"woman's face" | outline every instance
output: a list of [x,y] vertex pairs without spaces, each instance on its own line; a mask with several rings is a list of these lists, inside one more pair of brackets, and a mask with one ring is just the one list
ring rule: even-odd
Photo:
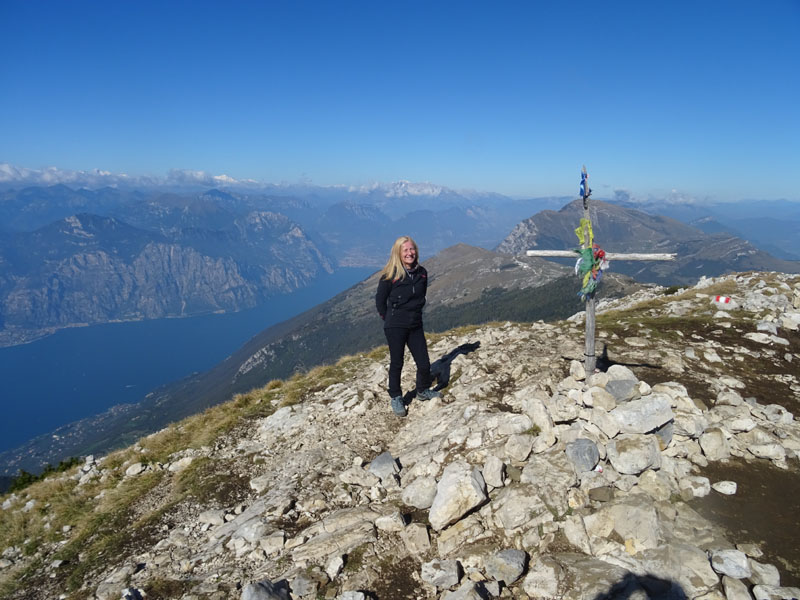
[[417,258],[417,253],[412,242],[408,241],[402,245],[400,255],[401,255],[401,259],[405,267],[408,268],[412,267],[415,263]]

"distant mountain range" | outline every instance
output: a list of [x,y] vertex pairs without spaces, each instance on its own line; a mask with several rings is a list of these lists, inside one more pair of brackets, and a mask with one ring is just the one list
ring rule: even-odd
[[0,234],[0,344],[9,345],[30,340],[62,327],[122,320],[135,320],[239,310],[257,305],[273,294],[292,291],[308,284],[321,273],[334,271],[331,263],[299,227],[283,215],[267,212],[252,212],[234,220],[226,229],[215,230],[194,228],[170,229],[159,232],[137,228],[115,218],[83,213],[58,220],[31,232]]
[[462,240],[487,248],[496,245],[515,223],[537,209],[555,204],[553,199],[517,201],[494,194],[460,194],[439,186],[406,184],[353,190],[314,188],[303,197],[211,189],[197,194],[108,188],[75,190],[63,185],[4,190],[0,197],[0,346],[28,342],[63,327],[119,321],[195,315],[215,311],[238,311],[258,305],[274,294],[290,292],[339,267],[378,267],[384,263],[393,239],[413,232],[425,257]]
[[800,202],[784,200],[745,200],[738,202],[712,203],[703,203],[686,201],[654,200],[642,202],[632,202],[624,197],[615,199],[614,203],[624,207],[639,210],[652,215],[668,216],[698,228],[707,233],[726,233],[746,240],[776,257],[788,260],[800,260],[800,248],[797,241],[797,233],[800,229]]
[[[671,262],[638,262],[612,261],[611,269],[631,276],[639,281],[660,283],[667,285],[692,283],[702,276],[714,276],[733,271],[759,270],[792,273],[800,272],[800,262],[778,259],[750,243],[727,232],[708,233],[674,219],[592,199],[590,203],[590,214],[596,243],[607,252],[621,253],[634,252],[677,253],[676,260]],[[521,254],[530,249],[569,249],[579,246],[574,230],[583,214],[582,200],[574,200],[558,211],[545,210],[521,222],[497,248],[500,253]]]

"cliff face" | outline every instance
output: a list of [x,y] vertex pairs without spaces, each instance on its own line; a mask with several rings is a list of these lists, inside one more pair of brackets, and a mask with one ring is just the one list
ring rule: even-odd
[[[2,499],[0,593],[10,599],[34,600],[72,594],[77,597],[251,598],[321,597],[342,599],[565,598],[788,598],[800,596],[795,525],[799,494],[800,427],[794,417],[800,406],[800,277],[777,273],[748,273],[709,279],[671,296],[654,287],[598,306],[598,343],[606,352],[599,373],[582,372],[582,314],[557,323],[507,323],[464,328],[429,337],[430,351],[442,398],[422,403],[408,393],[409,415],[394,417],[385,392],[387,360],[385,348],[354,356],[287,381],[277,381],[138,441],[134,446],[102,458],[87,457],[82,466]],[[744,502],[749,509],[722,525],[721,515]],[[404,390],[413,389],[413,363],[403,370]],[[765,473],[774,487],[760,489]]]
[[299,227],[281,215],[265,212],[253,212],[236,221],[231,229],[218,231],[184,229],[169,235],[138,229],[115,219],[83,214],[68,218],[31,233],[7,236],[0,248],[0,343],[11,344],[32,339],[56,328],[120,320],[131,320],[181,316],[218,311],[234,311],[252,307],[275,293],[292,291],[306,285],[322,272],[332,272],[331,264]]

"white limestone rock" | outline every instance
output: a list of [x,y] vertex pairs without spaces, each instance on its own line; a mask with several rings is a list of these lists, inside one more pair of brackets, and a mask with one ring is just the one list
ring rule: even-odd
[[449,560],[443,560],[436,559],[422,564],[421,573],[421,577],[423,581],[437,588],[451,588],[459,583],[461,574],[461,567],[458,561],[453,559]]
[[401,497],[404,504],[420,509],[425,509],[430,508],[436,495],[437,487],[437,483],[434,477],[427,476],[417,478],[404,488]]
[[649,468],[659,469],[661,465],[661,454],[657,439],[653,435],[630,434],[622,434],[610,441],[607,446],[607,457],[617,472],[624,474],[637,475]]
[[643,434],[654,430],[675,419],[671,407],[670,397],[665,394],[655,393],[638,400],[632,400],[616,407],[609,413],[617,420],[621,433]]
[[440,531],[445,527],[455,522],[472,509],[482,504],[488,499],[486,485],[480,471],[464,461],[456,461],[446,467],[437,486],[437,492],[429,512],[429,520],[434,530]]
[[734,549],[724,549],[720,550],[713,550],[711,553],[711,566],[719,574],[738,579],[743,579],[751,577],[751,571],[747,556],[741,551]]

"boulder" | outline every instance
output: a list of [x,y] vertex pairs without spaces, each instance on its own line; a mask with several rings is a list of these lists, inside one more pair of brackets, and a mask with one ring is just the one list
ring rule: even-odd
[[437,492],[430,509],[429,518],[432,527],[438,531],[455,522],[468,512],[484,503],[488,498],[485,483],[480,471],[463,461],[456,461],[446,467],[437,486]]
[[496,553],[489,555],[484,561],[486,575],[496,581],[503,582],[505,586],[510,586],[520,578],[524,572],[527,561],[527,553],[522,550],[514,549],[503,549]]
[[632,400],[613,409],[609,413],[619,422],[619,428],[622,433],[642,434],[658,429],[675,418],[670,405],[670,397],[665,394],[655,393],[637,400]]
[[659,445],[657,440],[653,435],[630,434],[622,434],[607,444],[607,455],[609,460],[618,473],[636,475],[649,468],[661,468],[661,457]]

